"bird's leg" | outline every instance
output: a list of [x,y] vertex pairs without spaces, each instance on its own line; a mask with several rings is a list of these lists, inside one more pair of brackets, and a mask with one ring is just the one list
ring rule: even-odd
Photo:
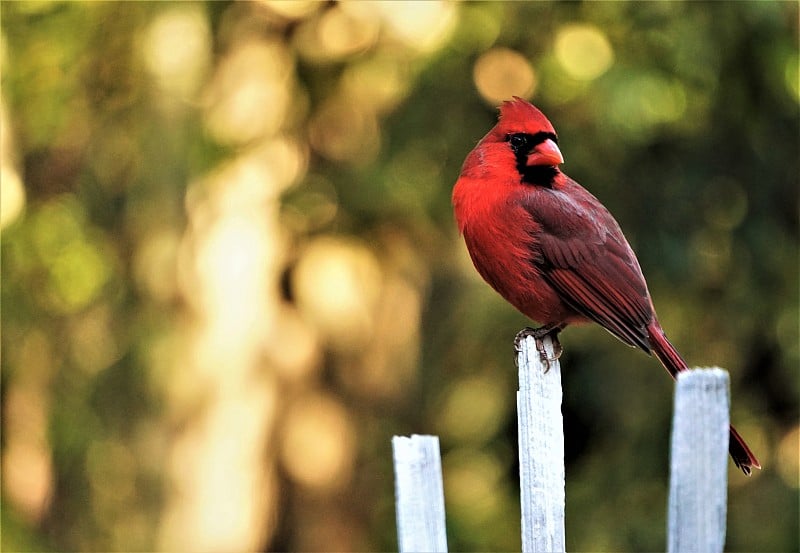
[[[558,333],[566,326],[563,324],[550,324],[537,328],[527,327],[518,332],[514,340],[515,350],[518,354],[522,348],[522,341],[529,336],[533,337],[542,362],[545,366],[545,373],[549,371],[551,361],[555,361],[559,359],[563,353],[563,348],[558,339]],[[549,335],[553,343],[554,356],[549,358],[542,340]]]

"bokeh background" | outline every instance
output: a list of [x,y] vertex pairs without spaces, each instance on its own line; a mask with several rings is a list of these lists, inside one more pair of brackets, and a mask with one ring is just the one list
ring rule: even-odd
[[[497,104],[514,94],[533,99],[559,131],[566,172],[584,184],[614,212],[638,253],[663,325],[691,364],[725,366],[732,375],[732,419],[765,465],[748,479],[731,467],[727,548],[734,551],[798,551],[798,197],[800,166],[797,2],[638,3],[264,2],[2,2],[2,549],[6,551],[345,551],[396,550],[390,436],[433,432],[441,437],[450,550],[516,550],[520,545],[512,339],[528,322],[480,281],[455,230],[449,195],[465,155],[495,122]],[[583,551],[653,551],[665,548],[668,450],[673,385],[656,361],[624,346],[598,327],[581,327],[562,334],[567,468],[567,547]]]

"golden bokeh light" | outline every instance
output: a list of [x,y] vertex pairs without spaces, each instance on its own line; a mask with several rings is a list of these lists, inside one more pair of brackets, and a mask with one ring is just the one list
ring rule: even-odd
[[88,376],[93,376],[109,367],[121,357],[123,351],[114,334],[114,323],[109,305],[101,304],[88,310],[76,317],[71,326],[69,335],[70,357],[76,368]]
[[558,31],[555,41],[555,55],[566,73],[575,79],[588,80],[596,79],[610,68],[614,60],[614,55],[612,47],[605,34],[597,27],[587,24],[570,24],[564,26]]
[[778,445],[776,454],[777,468],[781,477],[787,485],[795,489],[800,488],[800,425],[798,425],[788,431],[781,439]]
[[437,0],[430,1],[412,0],[387,0],[379,2],[358,2],[350,9],[357,10],[375,10],[381,18],[389,34],[399,40],[406,46],[422,52],[431,52],[439,48],[452,34],[458,20],[458,11],[456,3]]
[[[270,244],[262,238],[269,229],[253,220],[231,216],[210,227],[197,259],[197,271],[202,282],[201,286],[207,291],[202,304],[209,319],[225,333],[219,336],[219,347],[223,346],[229,339],[242,333],[252,334],[254,325],[260,317],[265,292],[258,282],[266,270],[265,260],[274,252]],[[229,294],[230,289],[249,289],[253,294],[252,298],[242,294]]]
[[405,278],[389,272],[384,279],[377,305],[372,339],[362,351],[362,358],[360,362],[344,363],[339,367],[339,376],[349,391],[374,401],[379,398],[389,400],[402,398],[417,381],[417,369],[420,353],[420,322],[423,305],[420,290]]
[[25,191],[21,176],[16,166],[15,159],[14,143],[4,101],[0,95],[0,229],[4,229],[19,217],[25,207]]
[[379,32],[379,21],[376,17],[364,16],[363,12],[349,7],[351,3],[340,3],[325,11],[320,17],[306,20],[299,28],[294,40],[294,45],[304,58],[315,61],[327,61],[338,60],[366,50],[372,46],[378,38]]
[[175,231],[165,229],[161,230],[155,229],[144,236],[134,255],[133,262],[133,272],[134,278],[141,290],[157,301],[166,303],[176,297],[178,286],[176,276],[177,260],[180,243],[180,238]]
[[18,172],[14,166],[2,159],[0,163],[0,229],[4,229],[19,217],[23,210],[25,205],[25,193],[24,186]]
[[191,194],[188,203],[194,231],[192,255],[182,271],[186,298],[195,305],[203,316],[210,337],[198,344],[199,365],[217,371],[214,360],[231,363],[235,359],[247,364],[260,337],[274,325],[276,290],[267,285],[270,279],[276,279],[279,272],[284,238],[277,221],[276,190],[270,169],[258,157],[243,156],[214,175],[206,182],[197,184],[197,194]]
[[382,276],[379,264],[373,252],[365,246],[352,240],[330,237],[323,237],[315,240],[305,247],[293,274],[293,286],[299,309],[335,349],[355,350],[369,341],[374,332],[375,310],[381,287]]
[[153,76],[161,92],[184,98],[190,98],[195,94],[204,78],[210,62],[211,39],[208,21],[199,4],[183,3],[174,6],[160,14],[150,23],[144,35],[143,50],[145,64]]
[[[38,522],[43,516],[51,498],[54,483],[52,461],[50,451],[47,445],[48,410],[42,390],[37,389],[40,382],[28,375],[28,385],[17,386],[8,390],[4,402],[4,445],[2,455],[3,476],[2,481],[3,493],[22,515],[32,523]],[[32,336],[31,345],[46,343],[42,336]],[[40,372],[39,367],[30,367],[37,372],[39,377],[46,376]]]
[[295,400],[288,408],[285,425],[282,430],[281,458],[285,469],[295,481],[309,487],[318,488],[344,487],[348,484],[353,467],[356,436],[346,409],[334,398],[319,392],[312,392]]
[[380,150],[381,145],[379,127],[374,113],[350,99],[336,98],[323,105],[310,121],[309,138],[311,146],[322,155],[331,160],[347,162],[358,165],[363,165],[374,159]]
[[308,162],[308,154],[306,146],[283,135],[279,135],[263,141],[247,154],[245,158],[248,164],[254,165],[262,168],[270,177],[261,184],[265,190],[274,197],[301,178],[306,173]]
[[32,329],[24,334],[14,348],[9,348],[4,354],[15,366],[23,367],[24,371],[16,376],[13,386],[6,386],[4,391],[3,408],[2,488],[5,500],[31,524],[37,524],[46,513],[52,499],[55,484],[52,455],[49,445],[49,419],[52,381],[55,365],[58,361],[48,336],[38,329]]
[[213,137],[223,143],[243,144],[275,132],[280,128],[291,100],[292,88],[292,58],[285,45],[277,41],[249,40],[237,46],[220,64],[205,97],[207,127]]
[[350,65],[345,70],[341,79],[342,94],[360,106],[367,106],[378,113],[385,112],[397,106],[406,95],[413,82],[407,65],[397,63],[389,56],[376,55]]
[[[225,388],[189,428],[184,431],[173,446],[170,471],[175,492],[171,497],[162,525],[158,548],[164,550],[199,551],[221,550],[246,551],[256,550],[266,534],[271,531],[269,521],[274,520],[275,475],[263,464],[263,451],[267,438],[267,422],[273,418],[277,400],[274,388],[244,383],[232,374]],[[235,368],[229,365],[219,370]]]
[[537,82],[535,71],[526,58],[516,51],[502,47],[495,47],[479,57],[473,69],[473,78],[480,95],[491,104],[495,105],[514,96],[526,98],[534,94]]
[[48,505],[53,487],[53,468],[49,449],[43,443],[37,444],[30,441],[15,440],[7,445],[3,454],[3,493],[19,512],[27,519],[32,522],[40,521]]
[[277,318],[280,322],[265,337],[264,350],[275,373],[288,382],[300,382],[318,372],[322,366],[322,348],[318,335],[307,321],[302,318],[296,309],[284,304],[279,307]]
[[283,17],[290,19],[302,19],[310,15],[322,6],[322,3],[316,0],[258,0],[258,3],[262,5],[271,11]]

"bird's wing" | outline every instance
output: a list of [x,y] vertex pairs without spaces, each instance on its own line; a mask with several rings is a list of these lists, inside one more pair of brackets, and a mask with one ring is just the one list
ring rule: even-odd
[[534,261],[543,276],[558,294],[564,303],[578,313],[599,324],[626,343],[650,352],[646,327],[653,318],[653,311],[645,281],[636,258],[613,217],[592,195],[575,183],[565,195],[553,190],[540,190],[535,201],[523,202],[540,228],[536,233]]

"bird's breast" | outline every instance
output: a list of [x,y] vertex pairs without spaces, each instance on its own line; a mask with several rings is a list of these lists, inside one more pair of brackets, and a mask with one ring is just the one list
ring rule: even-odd
[[459,222],[472,261],[481,277],[508,301],[527,316],[543,324],[563,322],[575,315],[562,302],[557,293],[543,278],[538,265],[541,261],[541,254],[537,238],[540,227],[523,206],[509,197],[494,199],[484,196],[482,201],[476,203],[460,213]]

